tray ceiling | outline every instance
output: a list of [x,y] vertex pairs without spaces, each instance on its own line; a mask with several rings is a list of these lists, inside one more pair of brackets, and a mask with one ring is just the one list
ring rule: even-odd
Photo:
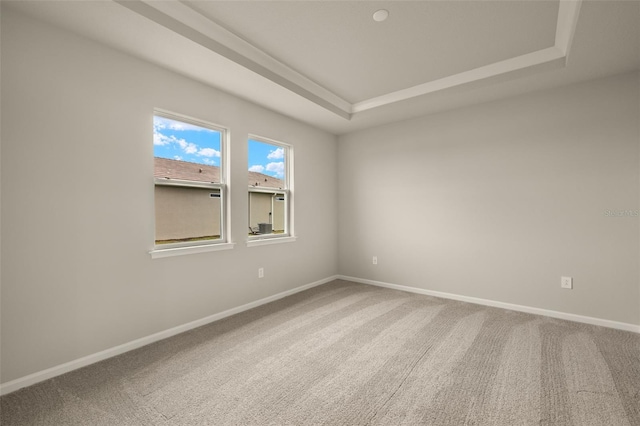
[[[337,134],[430,113],[640,68],[640,2],[612,1],[320,1],[112,1],[74,2],[50,0],[9,2],[3,4],[185,75]],[[389,19],[376,23],[371,16],[380,8],[389,10]]]
[[[426,1],[422,2],[279,2],[220,2],[184,1],[186,5],[283,63],[349,102],[354,103],[554,46],[559,1],[477,2]],[[378,9],[389,10],[389,18],[383,22],[375,22],[371,16]]]

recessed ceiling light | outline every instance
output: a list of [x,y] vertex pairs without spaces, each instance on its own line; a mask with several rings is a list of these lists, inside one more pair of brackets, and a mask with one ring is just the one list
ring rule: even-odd
[[387,19],[389,15],[389,13],[388,11],[384,9],[380,9],[375,12],[374,11],[373,18],[376,22],[381,22]]

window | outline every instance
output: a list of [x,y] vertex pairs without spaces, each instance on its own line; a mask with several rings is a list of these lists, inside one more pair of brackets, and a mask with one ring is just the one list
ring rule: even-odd
[[248,144],[248,168],[249,180],[248,203],[248,214],[249,220],[248,227],[249,241],[293,237],[292,202],[293,160],[292,147],[282,143],[259,137],[250,137]]
[[153,118],[155,227],[155,249],[158,250],[225,243],[227,239],[226,206],[225,149],[227,133],[226,129],[209,123],[175,114],[156,110]]

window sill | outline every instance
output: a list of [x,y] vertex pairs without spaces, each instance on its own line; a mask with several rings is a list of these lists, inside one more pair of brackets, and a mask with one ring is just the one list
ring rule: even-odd
[[200,253],[233,249],[235,244],[236,243],[221,243],[219,244],[213,244],[184,247],[161,249],[155,249],[150,251],[149,253],[153,259],[183,255]]
[[261,246],[266,245],[295,242],[298,238],[295,236],[286,236],[288,237],[283,237],[259,238],[255,239],[247,240],[247,247]]

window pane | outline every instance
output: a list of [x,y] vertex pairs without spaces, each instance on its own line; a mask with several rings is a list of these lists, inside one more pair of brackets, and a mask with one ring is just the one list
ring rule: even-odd
[[260,187],[282,189],[286,189],[286,148],[271,144],[250,139],[248,145],[248,160],[249,182],[249,186]]
[[155,244],[164,244],[218,240],[222,240],[222,190],[220,185],[213,185],[222,183],[221,162],[221,148],[223,131],[197,124],[197,120],[180,120],[155,114],[153,125],[155,193]]
[[286,175],[288,162],[291,149],[283,144],[265,142],[262,140],[248,139],[248,167],[249,189],[248,197],[249,215],[249,235],[282,234],[286,235],[289,231],[288,216],[288,181],[291,177]]
[[250,234],[254,235],[263,234],[283,234],[286,230],[285,222],[286,202],[285,194],[281,193],[276,194],[272,193],[254,192],[249,192],[249,208]]
[[159,178],[185,180],[204,182],[220,182],[220,171],[221,139],[222,133],[219,131],[155,115],[154,120],[154,147],[155,167],[154,176]]
[[220,190],[216,188],[198,188],[178,186],[155,185],[156,240],[156,244],[163,244],[190,241],[215,240],[220,238],[221,220],[221,197]]

